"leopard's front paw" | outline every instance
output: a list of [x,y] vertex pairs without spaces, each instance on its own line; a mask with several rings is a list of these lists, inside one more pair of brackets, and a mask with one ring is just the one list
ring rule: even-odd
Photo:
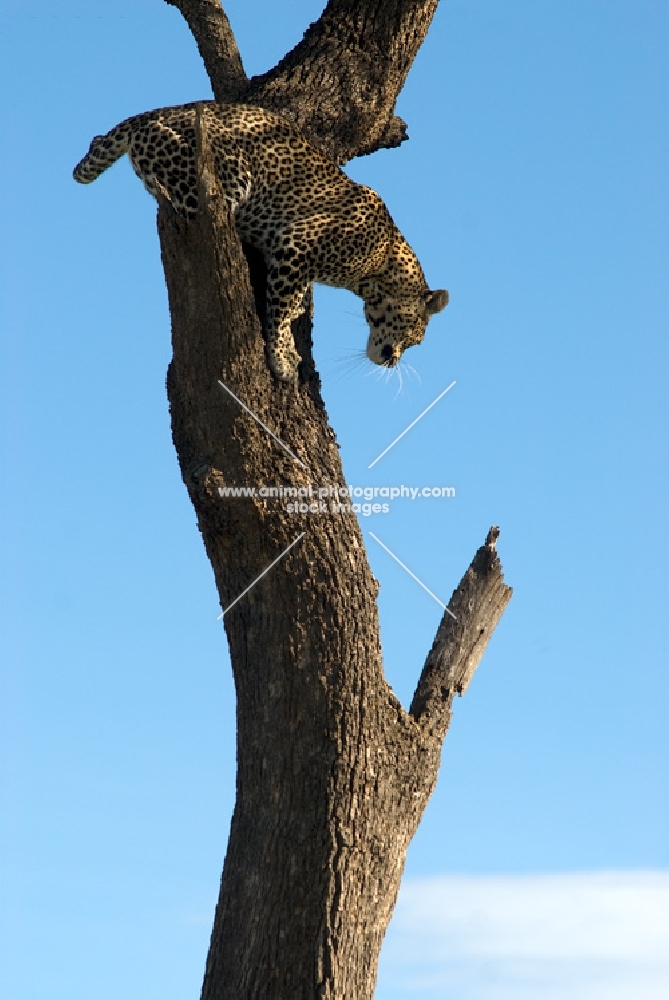
[[284,382],[295,383],[298,379],[298,368],[301,358],[297,351],[292,347],[286,347],[269,351],[269,365],[272,371],[279,380]]

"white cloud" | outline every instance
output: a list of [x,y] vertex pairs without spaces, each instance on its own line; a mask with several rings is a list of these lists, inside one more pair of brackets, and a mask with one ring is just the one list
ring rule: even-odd
[[450,1000],[643,1000],[669,999],[669,872],[604,872],[560,875],[496,876],[449,876],[405,881],[382,953],[377,1000],[408,1000],[415,997],[446,997]]

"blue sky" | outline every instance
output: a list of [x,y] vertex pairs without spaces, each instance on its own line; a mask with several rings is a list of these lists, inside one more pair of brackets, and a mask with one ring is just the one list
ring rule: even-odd
[[[416,977],[416,948],[435,995],[471,1000],[528,997],[586,999],[666,996],[669,971],[660,959],[669,932],[666,582],[668,161],[667,135],[669,10],[661,0],[443,1],[398,103],[412,141],[348,165],[350,176],[379,190],[435,287],[449,287],[452,301],[406,358],[419,374],[398,384],[346,366],[366,338],[360,302],[347,292],[317,288],[314,347],[348,482],[357,485],[454,486],[455,498],[395,501],[388,514],[362,519],[372,568],[378,579],[386,674],[406,705],[441,616],[440,607],[368,536],[371,530],[444,602],[493,523],[502,526],[499,548],[514,598],[451,725],[438,787],[408,854],[405,888],[382,955],[378,1000],[406,1000],[429,988]],[[132,113],[211,95],[195,46],[177,10],[159,2],[5,2],[1,13],[4,113],[2,286],[3,616],[2,774],[3,790],[3,995],[22,1000],[96,998],[181,998],[199,991],[234,794],[234,693],[217,597],[171,444],[163,379],[170,354],[168,314],[152,202],[124,160],[88,189],[74,184],[70,173],[92,139]],[[316,0],[235,0],[226,4],[249,74],[273,65],[322,9]],[[514,914],[536,905],[544,901],[544,938],[563,942],[557,960]],[[367,465],[454,379],[455,387],[370,471]],[[646,950],[616,947],[645,916],[657,933]],[[593,901],[589,936],[568,934],[585,896]],[[457,923],[452,899],[477,918]]]

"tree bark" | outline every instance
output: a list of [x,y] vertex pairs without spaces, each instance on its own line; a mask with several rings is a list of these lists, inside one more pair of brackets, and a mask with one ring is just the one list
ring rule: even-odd
[[[221,496],[220,489],[241,486],[345,486],[338,447],[328,422],[311,356],[309,315],[295,323],[296,344],[304,360],[298,385],[277,382],[267,367],[257,303],[262,301],[264,270],[259,255],[246,257],[213,173],[204,119],[200,139],[200,213],[187,223],[161,198],[158,224],[172,320],[173,356],[167,377],[174,443],[219,590],[237,694],[237,796],[202,992],[203,1000],[312,999],[363,1000],[373,997],[380,946],[396,900],[407,848],[437,780],[441,749],[455,694],[463,692],[510,597],[495,549],[496,529],[492,529],[453,596],[419,680],[410,712],[404,710],[383,675],[376,602],[378,586],[368,566],[360,527],[353,513],[287,513],[284,499]],[[399,140],[401,130],[392,114],[395,101],[437,2],[333,0],[299,45],[271,72],[247,83],[226,17],[214,0],[166,0],[179,7],[193,31],[219,99],[248,100],[292,117],[339,162]]]

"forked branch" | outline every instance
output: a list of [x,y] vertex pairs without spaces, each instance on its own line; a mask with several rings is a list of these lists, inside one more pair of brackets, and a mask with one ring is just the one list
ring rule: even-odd
[[165,0],[182,12],[197,42],[217,100],[252,104],[274,111],[291,120],[338,164],[382,148],[397,146],[407,138],[405,122],[394,114],[396,99],[428,30],[439,0],[330,0],[319,19],[309,27],[301,41],[272,70],[248,81],[230,25],[219,0]]

